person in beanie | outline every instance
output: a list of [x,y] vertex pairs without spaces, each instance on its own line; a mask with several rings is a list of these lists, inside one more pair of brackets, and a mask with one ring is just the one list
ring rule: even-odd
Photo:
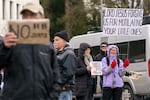
[[[58,98],[60,91],[60,81],[61,83],[60,77],[60,73],[55,51],[51,43],[45,44],[17,44],[17,37],[14,33],[10,32],[9,32],[2,38],[4,39],[0,41],[0,67],[4,66],[4,85],[0,98],[0,100],[58,100]],[[32,2],[24,5],[22,10],[21,13],[23,20],[26,19],[36,19],[38,22],[38,19],[43,19],[44,17],[44,12],[43,8],[40,4],[32,3]]]
[[54,34],[54,48],[56,49],[57,53],[57,57],[60,69],[61,77],[61,92],[59,98],[59,100],[72,100],[72,90],[73,86],[75,83],[74,84],[75,78],[75,73],[76,61],[76,57],[72,48],[70,48],[68,44],[69,40],[69,37],[67,32],[65,31],[61,31]]
[[91,48],[89,44],[85,43],[81,43],[80,46],[78,53],[77,63],[75,75],[75,92],[76,100],[93,100],[93,96],[96,84],[95,86],[94,82],[95,78],[91,76],[91,69],[90,62],[94,60],[93,59],[91,55]]
[[[125,74],[126,73],[125,68],[128,67],[129,63],[130,63],[128,59],[125,59],[124,62],[120,59],[118,58],[119,52],[119,48],[115,45],[109,45],[107,49],[107,58],[105,57],[102,59],[102,63],[103,79],[103,95],[102,99],[105,100],[111,100],[109,99],[116,100],[121,100],[122,90],[124,83],[122,79],[122,78]],[[109,62],[109,66],[107,60],[107,59],[108,57]]]

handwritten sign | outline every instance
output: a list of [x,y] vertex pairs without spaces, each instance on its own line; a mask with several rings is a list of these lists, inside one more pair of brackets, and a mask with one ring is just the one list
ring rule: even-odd
[[49,20],[47,19],[38,19],[34,20],[36,19],[32,20],[30,19],[28,20],[21,20],[9,21],[9,31],[15,33],[18,39],[17,43],[22,44],[48,44],[50,40],[49,37],[50,39],[49,32]]
[[91,63],[90,61],[91,71],[91,75],[102,75],[102,65],[100,61],[92,61]]
[[105,11],[104,16],[103,31],[106,35],[113,36],[137,36],[142,35],[142,31],[141,27],[143,18],[143,9],[135,9],[119,8],[106,8]]

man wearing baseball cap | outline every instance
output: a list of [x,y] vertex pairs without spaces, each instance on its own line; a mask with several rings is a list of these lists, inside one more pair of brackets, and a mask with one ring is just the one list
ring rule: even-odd
[[44,18],[44,10],[42,6],[40,4],[36,3],[28,3],[24,5],[23,8],[20,13],[22,14],[23,19],[33,19],[31,18],[35,19],[36,17],[36,19],[41,18],[39,19]]
[[[17,37],[14,33],[10,32],[8,32],[4,37],[2,41],[0,41],[0,66],[4,66],[4,87],[1,94],[0,99],[1,100],[58,100],[58,98],[60,90],[60,84],[61,82],[60,77],[60,73],[58,64],[55,51],[52,46],[52,44],[43,45],[41,44],[17,44]],[[32,3],[28,3],[24,5],[22,10],[21,13],[23,19],[40,19],[44,18],[44,12],[42,6],[39,4]]]

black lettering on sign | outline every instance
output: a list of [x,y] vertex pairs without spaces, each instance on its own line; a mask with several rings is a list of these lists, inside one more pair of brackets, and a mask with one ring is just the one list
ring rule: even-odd
[[31,38],[47,38],[47,33],[33,33],[31,36]]
[[39,29],[40,27],[40,25],[36,23],[33,25],[34,29]]
[[25,39],[29,38],[30,34],[30,27],[27,25],[22,25],[22,26],[18,24],[17,23],[16,27],[12,27],[14,26],[10,24],[9,26],[10,32],[12,32],[18,37],[16,38],[21,38]]
[[9,26],[10,32],[13,32],[17,37],[18,39],[19,35],[19,26],[18,23],[16,27],[17,27],[16,31],[12,26],[14,25],[10,24]]
[[25,39],[29,38],[30,34],[30,27],[27,25],[23,25],[20,30],[20,37],[24,39]]
[[129,28],[123,27],[125,28],[118,28],[118,35],[129,35],[130,28]]
[[104,34],[105,32],[108,36],[109,34],[114,35],[116,32],[116,28],[105,28],[104,26]]
[[47,29],[47,24],[45,23],[35,23],[34,25],[33,23],[33,28],[36,29],[43,29],[41,30]]
[[46,29],[47,29],[47,25],[48,24],[45,23],[41,24],[41,26],[43,30]]

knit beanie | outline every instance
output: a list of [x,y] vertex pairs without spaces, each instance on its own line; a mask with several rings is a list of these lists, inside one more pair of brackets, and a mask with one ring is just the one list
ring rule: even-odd
[[65,31],[59,31],[61,32],[57,32],[53,35],[56,36],[57,36],[63,39],[68,42],[69,42],[69,36],[67,32]]

